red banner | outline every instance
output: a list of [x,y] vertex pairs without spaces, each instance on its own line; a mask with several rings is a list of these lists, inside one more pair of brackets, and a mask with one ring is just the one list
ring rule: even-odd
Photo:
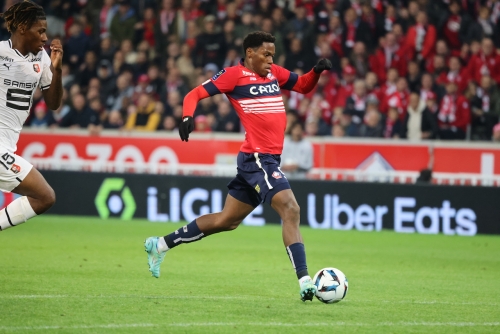
[[[212,164],[222,160],[227,156],[234,156],[238,153],[242,140],[241,136],[208,135],[204,136],[192,136],[188,143],[180,141],[177,136],[168,135],[164,137],[121,133],[92,136],[80,133],[23,132],[19,140],[17,153],[29,160],[44,158],[51,161],[121,162],[134,162],[138,164],[153,163],[194,164]],[[500,174],[500,147],[490,143],[479,144],[461,143],[429,142],[421,144],[413,144],[403,141],[366,140],[336,141],[332,139],[313,138],[315,167],[319,168],[417,171],[427,167],[430,157],[430,144],[433,148],[434,172]]]

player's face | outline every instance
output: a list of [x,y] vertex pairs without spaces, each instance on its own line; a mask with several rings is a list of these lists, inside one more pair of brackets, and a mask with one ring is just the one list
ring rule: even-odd
[[256,52],[251,55],[252,63],[254,72],[263,77],[267,76],[271,70],[271,66],[273,63],[273,58],[275,54],[275,43],[264,42],[261,47],[258,48]]
[[26,30],[23,35],[24,39],[24,43],[27,47],[29,52],[36,54],[44,49],[43,48],[48,39],[46,34],[47,26],[47,20],[37,20],[31,27],[31,28]]

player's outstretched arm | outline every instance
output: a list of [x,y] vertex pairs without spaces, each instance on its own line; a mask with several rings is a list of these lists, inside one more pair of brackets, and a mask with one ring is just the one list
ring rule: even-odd
[[312,70],[305,74],[298,77],[297,81],[291,90],[304,94],[308,93],[314,88],[318,81],[321,73],[326,70],[328,71],[331,70],[332,66],[331,62],[327,59],[321,59],[313,68]]
[[42,91],[45,103],[49,109],[54,110],[58,109],[62,101],[63,90],[62,81],[62,65],[63,49],[60,40],[56,39],[52,41],[50,48],[51,50],[50,60],[51,58],[51,65],[50,69],[52,73],[52,80],[49,88]]
[[182,141],[188,142],[189,135],[194,129],[194,122],[193,118],[197,103],[201,100],[210,96],[205,88],[200,85],[192,90],[185,96],[183,104],[183,115],[182,122],[179,126],[179,134]]

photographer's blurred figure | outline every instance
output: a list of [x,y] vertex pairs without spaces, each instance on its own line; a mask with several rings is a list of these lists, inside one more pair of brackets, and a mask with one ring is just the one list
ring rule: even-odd
[[304,128],[300,122],[295,122],[290,128],[289,136],[286,137],[284,141],[283,152],[281,158],[281,170],[285,173],[288,178],[305,178],[308,172],[313,166],[313,148],[311,143],[303,138]]

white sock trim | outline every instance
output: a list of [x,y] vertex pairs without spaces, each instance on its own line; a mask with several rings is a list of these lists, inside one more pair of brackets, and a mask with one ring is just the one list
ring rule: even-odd
[[25,222],[36,215],[31,206],[26,196],[21,196],[23,197],[18,198],[9,204],[7,207],[0,211],[0,229],[4,230],[11,227],[19,225]]
[[311,277],[307,275],[308,276],[305,276],[300,279],[299,280],[299,286],[301,286],[303,282],[307,280],[311,280]]
[[168,250],[169,250],[169,248],[166,243],[164,239],[164,237],[160,237],[157,244],[157,250],[160,252],[164,252]]

